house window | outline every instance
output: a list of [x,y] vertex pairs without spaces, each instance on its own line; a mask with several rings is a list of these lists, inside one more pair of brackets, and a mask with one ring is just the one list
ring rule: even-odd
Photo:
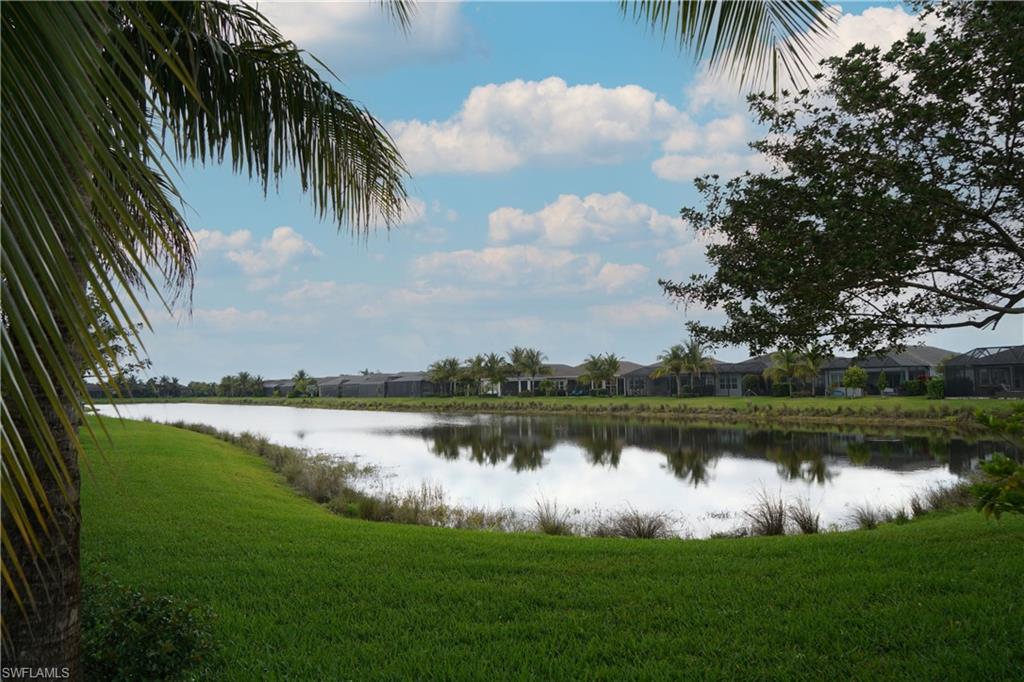
[[726,374],[724,375],[720,375],[719,380],[719,388],[722,390],[734,390],[739,388],[739,377],[734,374]]

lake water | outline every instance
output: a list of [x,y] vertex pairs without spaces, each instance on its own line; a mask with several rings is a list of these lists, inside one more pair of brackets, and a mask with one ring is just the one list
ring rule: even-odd
[[[954,481],[971,470],[981,456],[997,450],[1007,451],[1007,445],[930,432],[808,431],[701,427],[667,422],[558,416],[453,415],[179,403],[121,405],[121,416],[165,421],[201,422],[225,431],[259,433],[277,443],[355,459],[380,466],[393,487],[400,489],[426,482],[441,484],[455,503],[530,510],[540,497],[583,512],[625,508],[669,512],[685,520],[687,530],[698,537],[737,526],[736,514],[748,507],[761,488],[790,498],[805,497],[821,514],[823,524],[844,523],[853,504],[905,505],[914,492],[935,483]],[[112,406],[100,406],[101,414],[114,415]]]

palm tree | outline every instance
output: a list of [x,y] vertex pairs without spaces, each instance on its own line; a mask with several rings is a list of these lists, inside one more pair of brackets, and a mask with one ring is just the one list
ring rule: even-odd
[[540,349],[528,349],[524,359],[524,368],[527,374],[530,378],[530,388],[531,394],[535,389],[536,378],[540,376],[549,376],[552,372],[552,368],[545,363],[548,359],[546,355]]
[[250,388],[252,377],[247,371],[240,371],[236,377],[235,395],[240,396],[246,396],[251,395]]
[[651,377],[656,378],[667,376],[671,376],[675,377],[676,393],[677,397],[682,395],[682,387],[681,376],[686,373],[685,360],[685,347],[681,344],[677,344],[662,352],[657,358],[661,364],[652,372]]
[[467,396],[471,385],[476,395],[481,393],[481,383],[486,377],[485,359],[483,355],[477,354],[471,358],[467,359],[462,367],[462,374],[466,382],[467,392]]
[[816,381],[822,370],[832,356],[826,352],[819,346],[814,345],[805,348],[801,354],[801,360],[797,374],[801,379],[810,383],[812,396],[816,395]]
[[457,357],[447,357],[432,363],[428,368],[428,375],[433,383],[446,388],[449,395],[453,395],[455,390],[455,383],[458,379],[460,368],[460,363]]
[[517,375],[529,377],[529,390],[532,394],[534,390],[535,381],[538,376],[543,376],[551,373],[551,369],[545,363],[548,357],[539,349],[515,347],[506,353]]
[[591,354],[584,360],[583,367],[584,371],[579,378],[581,382],[590,384],[591,393],[593,393],[596,383],[601,381],[603,374],[603,356]]
[[484,357],[484,364],[485,376],[489,382],[497,387],[497,394],[500,398],[502,394],[502,383],[514,372],[514,368],[500,354],[494,353],[490,353]]
[[656,33],[675,38],[682,49],[690,51],[698,62],[706,57],[712,72],[736,77],[740,83],[758,86],[770,80],[774,91],[779,91],[779,76],[782,71],[794,85],[804,82],[812,75],[820,42],[832,33],[832,27],[837,15],[824,0],[763,0],[756,2],[728,0],[620,0],[620,11],[640,23],[646,23]]
[[292,380],[294,384],[291,396],[298,397],[308,397],[313,395],[317,388],[317,383],[315,379],[307,373],[304,369],[300,369],[293,375]]
[[[113,347],[119,340],[139,338],[133,323],[146,319],[139,292],[157,292],[166,308],[190,298],[196,251],[173,181],[175,164],[230,162],[234,169],[259,179],[266,191],[281,180],[298,177],[319,214],[362,234],[375,224],[394,225],[405,207],[404,165],[391,138],[372,116],[333,88],[255,8],[226,2],[179,3],[15,3],[0,13],[0,77],[4,90],[4,129],[0,142],[3,242],[2,284],[3,482],[3,627],[6,637],[5,666],[36,668],[66,665],[71,679],[80,679],[79,654],[79,428],[91,403],[82,377],[90,373],[108,388],[116,373]],[[101,326],[91,298],[110,323],[109,332],[95,333]],[[408,2],[391,12],[407,22]]]
[[584,362],[584,372],[580,377],[580,381],[590,384],[592,393],[596,384],[600,384],[607,389],[610,396],[612,391],[612,384],[621,367],[621,360],[613,352],[605,355],[589,355]]
[[801,354],[794,350],[788,349],[781,349],[771,356],[772,365],[765,369],[763,373],[764,377],[774,382],[785,382],[789,389],[789,395],[792,396],[792,380],[800,374],[802,361]]
[[682,366],[685,372],[690,373],[690,387],[692,393],[694,388],[694,379],[700,380],[702,373],[714,371],[715,365],[714,359],[706,354],[706,349],[700,342],[694,339],[690,339],[684,345],[684,349]]

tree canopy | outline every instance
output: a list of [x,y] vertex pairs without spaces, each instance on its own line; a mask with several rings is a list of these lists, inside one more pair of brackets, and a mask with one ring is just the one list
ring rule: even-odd
[[688,304],[723,308],[728,318],[722,326],[690,322],[691,333],[713,343],[747,344],[756,353],[772,347],[845,347],[865,352],[902,344],[931,329],[993,328],[1008,316],[1024,314],[1024,31],[1024,5],[1013,3],[947,3],[923,6],[921,15],[937,26],[931,35],[915,30],[885,52],[858,44],[845,55],[825,60],[817,87],[777,98],[763,94],[751,97],[751,108],[768,128],[768,137],[752,145],[773,163],[770,173],[749,173],[724,183],[712,175],[695,181],[706,202],[703,209],[684,208],[681,215],[712,244],[706,252],[715,273],[692,275],[684,281],[661,280],[666,292]]

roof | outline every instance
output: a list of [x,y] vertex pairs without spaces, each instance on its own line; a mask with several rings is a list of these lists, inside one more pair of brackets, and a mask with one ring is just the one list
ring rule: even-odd
[[[576,367],[564,364],[550,363],[545,363],[543,366],[551,371],[547,374],[541,375],[535,378],[559,378],[563,379],[570,378],[577,378],[583,373],[582,366]],[[531,379],[528,376],[514,376],[509,379],[510,381]]]
[[396,375],[390,375],[388,381],[403,382],[410,382],[429,381],[429,375],[425,372],[402,372]]
[[909,347],[901,352],[877,355],[860,358],[855,362],[864,369],[891,367],[936,367],[946,359],[956,355],[954,352],[936,347],[921,345],[923,346]]
[[355,377],[355,375],[338,375],[338,376],[319,378],[316,381],[319,386],[329,386],[340,385],[347,382]]
[[348,379],[345,383],[350,385],[377,384],[383,384],[399,375],[387,374],[369,374],[367,375],[354,375]]
[[639,369],[643,369],[648,366],[626,360],[621,360],[619,364],[619,370],[616,374],[617,376],[621,376],[632,373]]
[[1016,346],[990,347],[976,348],[949,360],[945,365],[949,366],[986,365],[1024,364],[1024,345]]

